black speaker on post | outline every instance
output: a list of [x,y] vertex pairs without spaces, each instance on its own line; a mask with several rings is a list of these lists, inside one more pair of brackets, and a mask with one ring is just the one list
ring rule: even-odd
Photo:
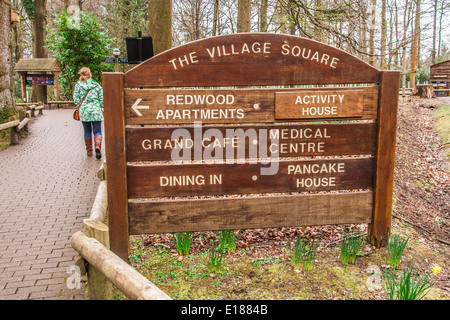
[[126,43],[128,59],[128,64],[138,64],[150,58],[154,55],[153,52],[153,48],[152,37],[142,37],[142,33],[140,30],[138,33],[138,37],[126,37]]

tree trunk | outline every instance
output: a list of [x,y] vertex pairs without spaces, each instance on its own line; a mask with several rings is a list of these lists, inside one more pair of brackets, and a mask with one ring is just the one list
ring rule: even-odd
[[[21,35],[21,23],[19,20],[18,22],[14,22],[12,26],[13,38],[13,61],[16,63],[21,58],[22,54],[21,43],[20,39]],[[13,11],[18,12],[19,10],[18,0],[12,0],[12,5]]]
[[260,32],[267,32],[267,28],[268,26],[267,22],[268,6],[268,0],[262,0],[260,6],[260,29],[259,27]]
[[380,69],[386,69],[386,49],[387,31],[386,10],[386,0],[382,0],[381,19],[381,38],[380,65]]
[[217,34],[218,15],[219,7],[219,0],[215,0],[214,5],[214,12],[213,25],[213,29],[212,36],[216,36]]
[[4,107],[14,107],[14,92],[13,69],[12,40],[11,17],[11,0],[0,0],[0,28],[3,32],[0,32],[0,109]]
[[238,0],[238,7],[237,28],[237,32],[250,32],[250,27],[251,5],[251,0]]
[[323,41],[323,30],[319,24],[323,21],[322,6],[322,0],[315,0],[314,3],[314,18],[317,22],[318,23],[314,24],[314,40],[321,41]]
[[[46,26],[46,0],[35,0],[34,15],[34,19],[32,23],[33,43],[33,58],[47,58],[47,51],[44,46],[45,46],[45,42],[46,32],[45,28]],[[47,102],[47,86],[32,86],[31,102],[37,102],[41,101],[45,103]]]
[[441,4],[440,16],[439,20],[439,24],[438,41],[438,47],[437,54],[438,58],[441,54],[441,50],[442,30],[442,19],[444,15],[444,1],[442,1]]
[[411,53],[411,61],[410,82],[410,87],[414,89],[415,89],[415,84],[416,66],[417,62],[418,46],[419,29],[420,15],[420,1],[422,0],[416,0],[416,5],[415,22],[414,29],[412,46]]
[[152,37],[154,53],[155,55],[171,48],[172,44],[172,0],[149,0],[149,11],[148,34]]
[[375,48],[375,21],[376,15],[375,17],[376,11],[376,0],[372,0],[371,13],[370,17],[369,34],[369,64],[374,65],[375,58],[374,56],[375,52],[374,48]]
[[433,28],[433,33],[432,46],[431,59],[431,63],[433,66],[436,62],[436,36],[437,18],[437,10],[438,0],[435,0],[434,3],[434,9]]

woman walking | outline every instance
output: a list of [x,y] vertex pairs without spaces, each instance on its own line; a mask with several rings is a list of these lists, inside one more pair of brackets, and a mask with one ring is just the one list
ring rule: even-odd
[[93,155],[92,144],[92,136],[94,136],[95,155],[96,159],[100,159],[102,157],[101,153],[102,135],[101,122],[104,119],[102,110],[103,106],[103,90],[101,85],[91,78],[91,70],[87,67],[82,67],[79,72],[79,80],[75,85],[73,97],[76,105],[82,104],[79,110],[80,117],[84,130],[84,137],[88,157]]

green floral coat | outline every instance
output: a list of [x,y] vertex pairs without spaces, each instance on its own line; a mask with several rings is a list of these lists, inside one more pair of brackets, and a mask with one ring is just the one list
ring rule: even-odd
[[88,122],[103,121],[104,119],[102,110],[103,106],[103,91],[102,86],[92,79],[88,79],[87,81],[78,81],[75,86],[73,96],[74,102],[77,107],[80,104],[87,92],[90,88],[90,90],[83,103],[80,109],[80,120],[84,122]]

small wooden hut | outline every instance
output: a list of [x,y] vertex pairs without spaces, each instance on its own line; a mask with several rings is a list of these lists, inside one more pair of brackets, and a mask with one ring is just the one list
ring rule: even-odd
[[27,98],[26,85],[54,85],[54,90],[55,100],[59,100],[59,88],[58,77],[62,69],[58,61],[54,58],[30,58],[28,59],[20,59],[15,66],[14,71],[19,73],[21,81],[21,87],[22,101]]
[[429,83],[433,85],[434,90],[436,97],[443,96],[449,96],[450,94],[449,86],[450,82],[450,59],[430,66],[430,78]]

